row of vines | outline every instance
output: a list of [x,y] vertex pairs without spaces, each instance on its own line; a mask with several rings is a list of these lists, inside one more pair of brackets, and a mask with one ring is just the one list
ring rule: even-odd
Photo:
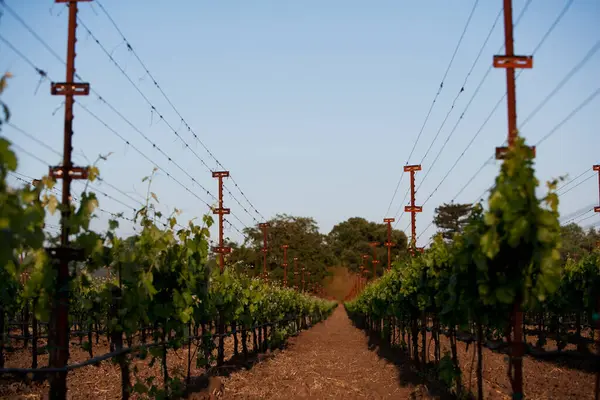
[[[560,260],[560,231],[556,182],[548,183],[548,192],[541,200],[536,197],[537,180],[523,140],[519,139],[503,164],[490,195],[487,211],[480,204],[475,207],[462,233],[447,242],[438,235],[429,249],[406,262],[397,262],[387,274],[368,285],[358,297],[345,304],[349,314],[366,328],[381,332],[383,337],[402,336],[398,341],[420,368],[436,367],[440,378],[459,395],[464,395],[457,350],[457,340],[476,341],[477,355],[478,399],[483,399],[482,346],[488,346],[497,350],[510,349],[511,357],[508,374],[513,390],[513,398],[522,398],[521,387],[515,385],[517,376],[522,376],[521,355],[526,354],[549,355],[544,346],[551,337],[558,347],[551,353],[560,353],[570,343],[576,344],[578,356],[596,357],[591,353],[595,326],[598,322],[597,301],[600,297],[600,249],[590,252],[578,260],[568,260],[564,265]],[[451,351],[440,355],[440,338],[442,334],[448,337]],[[533,333],[538,341],[532,345],[522,341],[522,332]],[[428,364],[427,343],[433,341],[433,363]],[[582,336],[582,327],[591,332],[591,339]]]
[[[7,184],[7,175],[17,169],[17,159],[8,140],[0,138],[0,292],[0,379],[31,378],[65,379],[69,370],[109,359],[118,361],[122,377],[122,398],[128,398],[133,391],[147,393],[157,398],[174,398],[182,393],[182,377],[169,376],[167,365],[168,350],[189,346],[190,360],[208,369],[224,363],[223,343],[226,336],[234,336],[236,354],[240,334],[243,354],[247,356],[246,334],[254,334],[254,350],[279,343],[292,333],[328,316],[337,304],[239,274],[227,269],[222,273],[208,267],[210,215],[204,216],[200,224],[190,221],[186,227],[178,224],[178,210],[167,216],[161,214],[154,205],[159,199],[151,190],[152,176],[143,179],[149,183],[146,205],[135,214],[135,221],[139,225],[138,234],[124,239],[118,235],[119,215],[111,219],[105,232],[96,232],[89,227],[99,207],[96,195],[86,189],[70,205],[70,216],[60,222],[68,227],[71,247],[77,251],[80,261],[70,261],[67,285],[58,288],[56,260],[48,249],[59,245],[59,238],[44,233],[44,221],[47,215],[61,211],[61,206],[52,189],[56,182],[47,176],[30,186],[12,187]],[[58,332],[57,311],[59,293],[67,293],[70,337],[78,337],[92,360],[88,363],[52,369],[59,354],[55,345]],[[153,381],[132,383],[130,377],[130,355],[135,352],[150,356],[162,365],[163,387],[158,387]],[[5,362],[5,354],[19,343],[32,344],[32,368],[10,368]],[[92,338],[93,333],[107,335],[112,353],[94,356]],[[37,352],[49,352],[48,367],[38,367]],[[104,280],[93,277],[94,271],[107,268],[110,272]],[[89,169],[89,181],[98,179],[99,169],[95,165]],[[47,346],[38,347],[38,339],[47,339]],[[191,351],[192,342],[197,344],[195,353]]]

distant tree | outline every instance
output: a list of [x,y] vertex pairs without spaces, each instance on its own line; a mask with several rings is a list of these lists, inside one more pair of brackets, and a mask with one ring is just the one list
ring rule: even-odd
[[450,241],[456,233],[461,233],[467,221],[472,209],[472,204],[463,204],[445,203],[435,209],[434,223],[441,231],[443,238]]
[[[381,223],[370,222],[363,218],[357,217],[353,217],[334,226],[328,235],[327,240],[329,246],[338,263],[342,266],[346,267],[352,271],[358,271],[359,267],[362,263],[362,254],[368,254],[370,261],[372,256],[372,249],[369,245],[370,242],[379,242],[380,244],[376,253],[380,263],[377,270],[379,275],[387,265],[387,249],[383,246],[387,238],[387,224]],[[392,242],[396,244],[392,249],[392,259],[402,255],[407,254],[407,238],[404,232],[393,229],[391,234]],[[368,271],[372,270],[371,264],[369,260],[368,267]]]
[[561,249],[561,260],[566,263],[567,257],[577,261],[594,249],[597,242],[600,238],[600,233],[591,228],[587,232],[580,226],[574,223],[572,223],[567,225],[561,226],[561,238],[562,242]]
[[[328,267],[332,266],[334,259],[325,241],[325,235],[320,233],[316,222],[313,218],[292,216],[281,214],[268,221],[270,225],[267,232],[268,249],[267,260],[267,268],[270,278],[276,280],[283,280],[283,252],[282,245],[288,244],[288,281],[291,282],[293,278],[294,257],[298,257],[298,268],[304,267],[311,273],[310,282],[321,282],[328,274]],[[263,255],[261,251],[263,244],[263,231],[257,226],[244,229],[244,233],[248,236],[248,240],[242,245],[234,245],[232,253],[228,258],[228,264],[252,276],[261,276],[263,269]]]

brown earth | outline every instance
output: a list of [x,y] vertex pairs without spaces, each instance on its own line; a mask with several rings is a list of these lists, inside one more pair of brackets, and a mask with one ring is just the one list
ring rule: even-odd
[[[88,366],[69,372],[67,379],[68,391],[68,399],[73,400],[112,400],[121,399],[121,375],[118,365],[109,361],[105,361],[96,366]],[[49,384],[45,382],[26,383],[26,382],[0,379],[0,400],[16,399],[23,400],[36,400],[47,399]],[[142,381],[152,376],[156,385],[162,388],[163,384],[160,362],[151,363],[151,355],[144,360],[131,356],[131,381],[133,385],[138,379]],[[188,346],[177,350],[169,350],[167,359],[170,377],[186,378],[188,355]],[[31,348],[6,353],[6,368],[31,368]],[[80,347],[77,340],[71,342],[69,363],[74,364],[89,359],[89,354]],[[105,336],[101,336],[98,345],[94,337],[93,344],[94,356],[109,353],[109,344]],[[227,337],[224,342],[225,360],[230,359],[233,355],[233,337]],[[205,372],[205,368],[196,366],[195,360],[191,363],[191,377],[202,376]],[[42,367],[48,365],[48,354],[41,354],[38,358],[38,365]],[[253,346],[250,334],[247,339],[248,350],[252,351]],[[193,355],[197,354],[194,344],[191,349]],[[39,345],[46,345],[45,341],[40,340]],[[137,399],[138,395],[134,394],[130,398]],[[241,334],[239,337],[241,350]],[[139,344],[134,340],[134,345]]]
[[[435,389],[433,385],[424,385],[400,350],[383,345],[375,335],[368,335],[352,325],[341,304],[329,319],[289,339],[284,349],[258,357],[260,361],[253,366],[231,368],[229,377],[220,377],[213,386],[223,390],[219,398],[236,399],[436,399],[426,388]],[[539,361],[526,356],[524,360],[524,391],[528,399],[594,399],[594,373],[556,362]],[[110,362],[102,362],[98,367],[90,366],[68,373],[69,399],[120,399],[120,373],[118,367]],[[507,369],[506,355],[484,349],[483,371],[485,399],[510,399],[510,387],[506,373]],[[45,383],[25,384],[0,380],[0,399],[43,399],[49,387]],[[473,363],[475,346],[458,343],[459,358],[465,387],[475,392],[477,383]],[[184,376],[187,362],[187,348],[169,352],[169,374]],[[140,380],[154,375],[158,384],[163,385],[158,363],[150,367],[149,361],[133,358],[133,362],[140,370],[135,374]],[[28,367],[31,362],[30,349],[7,354],[7,367]],[[85,360],[89,356],[75,343],[71,343],[71,363]],[[99,345],[94,345],[94,354],[109,352],[106,340],[102,337]],[[226,341],[226,359],[233,354],[232,338]],[[192,377],[201,375],[205,371],[192,365]],[[47,365],[47,354],[39,358],[40,365]],[[448,348],[448,341],[442,337],[442,352]],[[209,398],[195,396],[191,398]]]
[[332,275],[326,279],[323,283],[324,288],[327,294],[339,301],[343,301],[351,290],[355,280],[354,274],[350,273],[347,268],[339,266],[337,267],[330,267],[329,270]]
[[[523,360],[523,390],[526,399],[537,400],[566,400],[573,399],[590,400],[594,399],[595,374],[576,368],[570,368],[565,361],[561,362],[545,361],[526,356]],[[483,348],[483,363],[484,399],[510,399],[512,391],[507,373],[508,369],[508,355]],[[477,392],[476,365],[477,361],[475,344],[468,345],[459,342],[457,347],[459,362],[463,375],[463,385],[475,393]],[[446,351],[450,352],[450,344],[448,339],[444,335],[440,338],[442,354]],[[430,357],[433,358],[433,345],[429,349]],[[428,334],[428,344],[431,338]],[[534,340],[530,338],[530,343]]]
[[376,352],[370,349],[368,336],[352,325],[342,305],[340,305],[329,319],[289,340],[287,347],[274,357],[258,364],[250,370],[233,373],[230,377],[224,379],[224,399],[392,399],[431,398],[427,395],[419,394],[423,389],[409,368],[399,368],[394,363],[379,357]]

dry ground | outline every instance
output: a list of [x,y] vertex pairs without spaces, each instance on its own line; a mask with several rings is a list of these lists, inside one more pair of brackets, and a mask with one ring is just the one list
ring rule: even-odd
[[223,380],[225,390],[224,399],[383,399],[409,399],[416,390],[411,376],[399,376],[399,368],[393,363],[381,358],[373,351],[369,349],[369,339],[364,333],[352,325],[342,305],[340,305],[329,319],[291,339],[287,347],[274,357],[258,364],[252,370],[237,372]]
[[[285,349],[259,357],[261,361],[248,369],[233,368],[229,377],[220,378],[225,389],[219,398],[230,399],[400,399],[428,399],[433,398],[399,350],[380,346],[378,340],[353,326],[341,304],[329,319],[289,339]],[[595,374],[556,363],[539,361],[526,357],[524,361],[525,393],[528,399],[544,400],[549,399],[593,399]],[[91,366],[69,373],[69,399],[120,399],[120,374],[117,366],[108,361],[97,367]],[[510,389],[506,375],[506,355],[484,349],[484,383],[486,399],[510,399]],[[0,399],[42,399],[48,388],[46,384],[5,383],[0,381]],[[474,346],[467,347],[459,342],[459,357],[466,387],[470,384],[472,390],[476,389],[475,372],[470,373]],[[169,354],[170,374],[184,373],[187,359],[187,348]],[[148,361],[137,360],[133,362],[139,366],[139,378],[154,376],[161,382],[159,365],[149,366]],[[7,366],[26,367],[30,364],[30,352],[18,352],[8,354]],[[71,362],[83,361],[89,356],[76,345],[71,350]],[[94,346],[95,355],[108,351],[106,341],[101,339],[100,346]],[[232,338],[226,342],[226,358],[232,355]],[[192,367],[192,376],[202,375],[203,369]],[[40,365],[47,364],[47,356],[40,356]],[[443,349],[447,348],[448,342],[442,338]]]

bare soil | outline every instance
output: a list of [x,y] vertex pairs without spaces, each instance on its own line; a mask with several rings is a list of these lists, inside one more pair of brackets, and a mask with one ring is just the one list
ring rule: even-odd
[[[570,367],[566,361],[543,361],[527,356],[523,360],[523,368],[524,394],[526,399],[537,400],[563,400],[576,399],[581,400],[594,399],[595,387],[595,374],[584,369]],[[510,399],[512,391],[508,377],[508,355],[483,348],[483,364],[484,398],[489,399]],[[476,368],[477,359],[475,342],[469,345],[459,342],[457,347],[460,366],[463,373],[463,385],[476,393],[477,389]],[[441,336],[442,356],[445,350],[450,352],[450,344],[448,338]],[[433,344],[429,349],[430,358],[433,358]],[[529,343],[533,342],[534,338],[529,338]],[[430,343],[429,337],[426,342]]]
[[370,348],[369,339],[363,332],[352,325],[343,307],[339,306],[330,318],[308,330],[289,340],[287,347],[274,357],[258,364],[250,370],[233,373],[230,377],[224,379],[224,399],[393,399],[430,398],[419,385],[417,378],[409,369],[399,368],[392,362],[379,357],[374,348]]
[[[69,372],[67,380],[68,390],[68,399],[73,400],[88,400],[92,399],[107,400],[121,399],[121,375],[119,366],[111,361],[105,361],[96,366],[88,366]],[[48,398],[49,383],[45,382],[25,382],[4,380],[0,380],[0,399],[40,400]],[[159,387],[163,388],[163,379],[159,360],[152,365],[150,355],[144,360],[134,356],[130,357],[132,361],[130,368],[132,385],[138,380],[144,380],[149,377],[154,377],[154,383]],[[170,377],[178,377],[184,380],[187,373],[188,357],[188,346],[177,350],[169,350],[167,358]],[[31,368],[31,347],[6,354],[6,368]],[[89,359],[89,354],[78,345],[78,339],[71,340],[69,364],[74,364]],[[101,336],[98,345],[94,334],[93,347],[94,355],[102,355],[110,352],[109,344],[105,336]],[[233,356],[233,337],[227,337],[224,342],[225,357],[226,361]],[[196,367],[195,357],[192,357],[191,372],[191,377],[198,377],[205,373],[205,367]],[[40,354],[38,358],[38,367],[48,366],[48,354]],[[249,351],[253,350],[252,337],[248,334],[247,343]],[[191,349],[192,355],[196,354],[196,349],[193,344]],[[241,334],[239,334],[239,348],[241,352]],[[40,340],[38,345],[43,346],[47,342]],[[140,398],[134,394],[131,399]],[[137,367],[137,372],[132,371]]]
[[[231,399],[428,399],[441,397],[435,385],[425,383],[415,370],[412,364],[400,350],[384,344],[374,335],[368,335],[351,323],[343,306],[339,306],[330,318],[288,340],[283,349],[261,355],[256,364],[231,365],[218,372],[223,375],[210,385],[218,388],[218,398]],[[525,398],[538,400],[555,399],[594,399],[595,374],[583,368],[558,362],[540,361],[525,356],[524,363]],[[68,377],[69,399],[120,399],[120,374],[118,366],[109,361],[70,372]],[[483,371],[485,399],[510,399],[511,391],[507,376],[507,355],[484,349]],[[0,399],[46,399],[49,386],[45,383],[18,383],[0,380]],[[458,342],[458,350],[465,388],[476,391],[475,346]],[[169,352],[169,375],[184,376],[187,369],[187,348]],[[141,379],[154,376],[158,385],[162,386],[162,377],[158,363],[150,367],[149,360],[132,359],[138,368],[137,377]],[[30,348],[7,354],[7,367],[29,367],[31,362]],[[86,351],[82,350],[75,339],[71,348],[71,363],[83,361],[89,357]],[[103,354],[109,351],[106,339],[101,337],[99,345],[94,344],[94,354]],[[226,360],[233,355],[233,338],[228,338],[225,343]],[[205,371],[192,365],[192,376],[201,376]],[[441,337],[442,353],[449,348],[448,339]],[[39,366],[47,365],[47,354],[39,357]],[[206,391],[201,395],[191,395],[193,399],[208,398]],[[252,351],[252,342],[249,334],[248,347]]]

